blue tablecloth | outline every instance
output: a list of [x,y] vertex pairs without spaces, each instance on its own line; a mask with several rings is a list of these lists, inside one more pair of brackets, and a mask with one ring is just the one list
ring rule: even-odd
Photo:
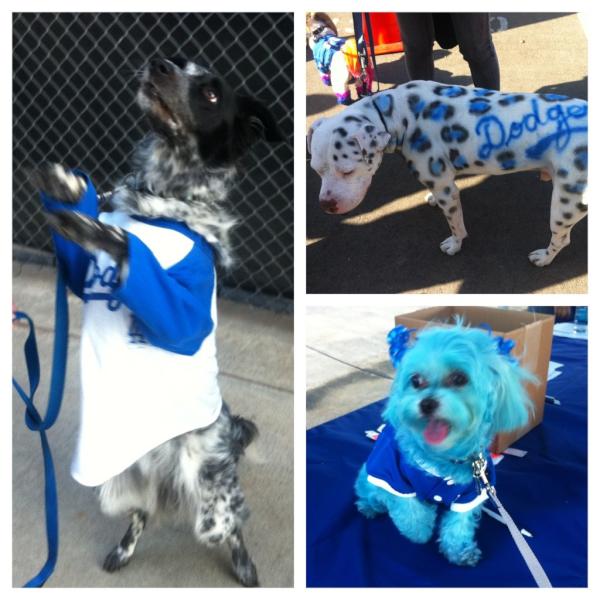
[[[369,453],[373,442],[364,436],[364,431],[378,427],[385,400],[382,400],[307,431],[307,586],[312,587],[322,586],[497,587],[527,587],[535,584],[506,527],[485,514],[477,535],[484,556],[476,567],[459,567],[451,564],[439,553],[435,540],[423,545],[412,543],[400,535],[387,515],[368,520],[358,513],[354,505],[353,483],[359,468]],[[535,534],[528,541],[555,587],[587,587],[587,341],[553,337],[552,360],[563,363],[562,375],[549,383],[548,393],[561,401],[560,407],[546,403],[544,422],[515,443],[515,447],[529,451],[525,458],[505,456],[497,468],[497,488],[499,497],[518,525]]]

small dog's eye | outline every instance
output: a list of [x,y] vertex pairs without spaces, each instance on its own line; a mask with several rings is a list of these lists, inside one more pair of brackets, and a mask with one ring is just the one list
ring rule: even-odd
[[218,96],[214,89],[210,88],[203,88],[202,92],[206,99],[213,104],[218,102]]
[[410,381],[411,385],[416,389],[422,389],[427,387],[428,383],[426,379],[419,374],[415,374],[411,376]]
[[447,377],[446,382],[447,385],[453,387],[462,387],[468,383],[468,378],[463,372],[459,371],[454,371]]

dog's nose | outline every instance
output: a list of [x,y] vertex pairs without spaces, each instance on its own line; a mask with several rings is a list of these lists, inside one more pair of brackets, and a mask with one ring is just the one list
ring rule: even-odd
[[319,202],[322,210],[327,213],[338,213],[338,208],[337,201],[332,199],[321,199]]
[[429,416],[433,414],[439,406],[439,402],[435,398],[427,397],[420,401],[419,406],[421,411],[424,416]]
[[158,58],[152,58],[149,64],[151,74],[156,75],[163,75],[163,76],[171,74],[173,72],[174,68],[173,64],[168,61],[164,59]]

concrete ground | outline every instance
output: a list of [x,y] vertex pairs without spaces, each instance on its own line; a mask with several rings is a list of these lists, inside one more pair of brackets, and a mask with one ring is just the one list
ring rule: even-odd
[[[254,420],[262,433],[240,465],[240,477],[252,515],[245,528],[246,543],[257,567],[262,586],[287,587],[293,584],[293,318],[289,315],[277,314],[224,300],[219,303],[219,325],[217,337],[222,395],[235,412]],[[78,298],[70,297],[71,322],[68,373],[61,414],[49,434],[57,475],[60,506],[60,548],[57,568],[46,587],[234,587],[238,585],[231,572],[229,554],[226,548],[209,549],[199,546],[187,528],[165,525],[149,527],[140,540],[134,559],[125,569],[114,574],[107,574],[100,568],[104,557],[126,532],[127,520],[110,519],[101,514],[93,490],[79,485],[69,476],[69,466],[76,439],[79,400],[78,356],[79,352],[80,304]],[[43,472],[39,436],[25,428],[23,403],[15,392],[13,396],[13,586],[22,586],[46,561],[45,523],[43,509]],[[42,368],[42,383],[37,395],[37,404],[43,414],[46,398],[53,334],[54,270],[44,267],[14,264],[13,297],[18,309],[28,312],[35,322]],[[17,325],[13,337],[13,374],[22,385],[27,382],[22,350],[27,330]]]
[[[574,228],[571,245],[548,267],[542,269],[532,266],[526,257],[530,251],[548,245],[551,182],[540,182],[537,172],[516,173],[497,177],[462,177],[459,182],[468,236],[460,253],[453,257],[443,255],[438,244],[449,235],[446,221],[437,209],[424,204],[424,189],[411,175],[399,157],[387,154],[363,203],[348,215],[326,215],[318,206],[320,179],[307,162],[307,293],[583,293],[587,292],[587,219]],[[587,99],[587,41],[581,21],[576,14],[504,14],[493,15],[505,19],[507,28],[493,35],[501,71],[501,89],[505,91],[554,92]],[[307,47],[307,129],[316,118],[339,113],[333,93],[321,83],[310,53]],[[468,66],[457,49],[443,50],[435,45],[435,79],[445,83],[468,85],[472,83]],[[376,57],[381,90],[407,81],[403,54]],[[352,36],[350,13],[331,13],[338,23],[340,35]],[[492,24],[497,28],[501,22],[497,17]]]

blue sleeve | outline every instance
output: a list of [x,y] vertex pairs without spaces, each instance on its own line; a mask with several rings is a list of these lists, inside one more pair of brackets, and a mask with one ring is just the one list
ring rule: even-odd
[[185,258],[169,269],[163,269],[149,248],[136,236],[129,233],[128,273],[122,285],[113,292],[135,315],[137,328],[152,345],[180,354],[191,355],[196,353],[213,328],[211,314],[212,296],[215,282],[212,250],[204,240],[198,240]]
[[[90,260],[91,254],[76,243],[67,240],[53,231],[52,233],[57,259],[64,271],[68,286],[78,297],[82,297],[85,278]],[[87,184],[87,190],[77,204],[70,204],[58,201],[42,192],[41,198],[46,210],[50,212],[73,210],[95,218],[98,218],[98,210],[97,193],[89,177],[80,171],[76,171],[78,175],[85,177]]]

